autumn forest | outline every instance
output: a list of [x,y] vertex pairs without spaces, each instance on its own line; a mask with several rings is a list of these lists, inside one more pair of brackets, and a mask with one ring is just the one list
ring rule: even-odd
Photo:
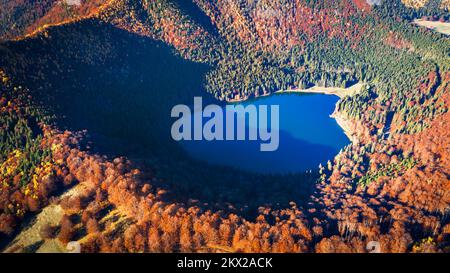
[[[450,23],[450,0],[339,0],[82,0],[77,4],[56,0],[40,1],[0,1],[0,251],[5,252],[65,252],[68,242],[80,242],[82,252],[221,253],[366,253],[368,241],[380,242],[382,252],[409,253],[450,253],[450,42],[448,34],[414,24],[414,20]],[[210,165],[190,158],[179,146],[166,140],[172,120],[168,114],[175,102],[188,104],[200,93],[206,102],[225,103],[246,101],[268,96],[282,90],[307,90],[311,88],[333,88],[348,90],[355,86],[362,86],[355,94],[340,96],[333,117],[352,141],[333,158],[309,172],[267,175],[221,166]]]

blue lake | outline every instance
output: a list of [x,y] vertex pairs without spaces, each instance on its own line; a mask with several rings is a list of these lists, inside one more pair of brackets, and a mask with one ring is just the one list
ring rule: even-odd
[[198,141],[184,141],[180,142],[185,151],[192,157],[213,165],[229,166],[248,171],[267,174],[280,174],[302,172],[318,168],[320,163],[325,164],[328,160],[332,160],[337,153],[350,142],[347,137],[334,119],[330,117],[339,98],[335,96],[319,94],[278,94],[240,103],[244,106],[251,104],[256,106],[265,105],[279,105],[279,145],[278,150],[271,152],[264,152],[260,151],[261,140],[253,141],[248,140],[242,141],[208,141],[204,140]]

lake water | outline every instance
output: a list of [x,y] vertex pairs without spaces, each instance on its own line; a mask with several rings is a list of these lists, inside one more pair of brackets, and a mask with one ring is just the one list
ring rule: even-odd
[[269,174],[281,174],[307,171],[318,167],[320,163],[325,164],[328,160],[332,160],[339,151],[350,142],[347,137],[334,119],[330,117],[339,98],[335,96],[319,94],[278,94],[242,103],[243,107],[252,103],[256,106],[263,105],[279,105],[280,130],[279,139],[279,149],[273,152],[260,152],[260,141],[252,141],[248,140],[242,141],[181,141],[182,146],[191,157],[214,165],[229,166],[248,171]]

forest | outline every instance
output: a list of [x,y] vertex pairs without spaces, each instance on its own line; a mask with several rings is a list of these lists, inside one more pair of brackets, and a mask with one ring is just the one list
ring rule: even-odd
[[[384,252],[448,252],[450,245],[449,199],[450,147],[448,132],[450,125],[449,61],[450,41],[446,36],[411,24],[411,20],[424,17],[448,21],[448,1],[380,1],[375,6],[359,0],[295,0],[257,1],[235,0],[149,1],[113,0],[109,1],[85,1],[70,13],[50,1],[37,6],[15,6],[13,0],[0,13],[0,36],[7,41],[0,44],[1,114],[0,153],[0,246],[4,251],[24,252],[37,250],[11,243],[16,235],[27,232],[22,225],[27,219],[56,208],[63,212],[56,222],[39,226],[37,248],[51,242],[64,245],[73,240],[80,241],[85,252],[366,252],[366,242],[376,240],[382,242]],[[209,166],[191,160],[169,145],[157,141],[165,125],[154,122],[167,100],[188,98],[193,94],[163,92],[174,77],[189,78],[183,84],[211,95],[211,100],[228,101],[254,98],[281,90],[318,86],[348,87],[360,82],[365,86],[358,94],[341,98],[333,115],[351,132],[354,141],[325,165],[311,172],[281,176],[265,176]],[[154,140],[146,149],[152,152],[152,159],[138,160],[95,148],[95,136],[108,133],[112,124],[121,124],[130,132]],[[97,101],[110,96],[110,108],[122,110],[148,103],[153,114],[144,127],[139,119],[128,124],[122,116],[114,116],[106,122],[99,123],[103,116],[94,117],[84,124],[75,118],[79,112],[64,101],[90,110],[100,106],[106,115],[111,109]],[[147,87],[151,95],[141,92]]]
[[[122,27],[142,25],[138,32],[166,42],[174,46],[182,56],[194,61],[206,62],[214,67],[206,76],[205,89],[221,101],[240,100],[269,94],[281,90],[322,86],[348,87],[358,82],[368,83],[366,93],[342,102],[339,108],[353,118],[361,117],[366,108],[383,107],[375,120],[374,113],[364,113],[376,128],[384,125],[390,112],[401,113],[401,122],[407,122],[401,129],[410,132],[420,131],[427,126],[426,121],[418,122],[418,116],[425,115],[430,119],[446,111],[441,102],[437,102],[441,93],[435,94],[433,89],[439,84],[440,72],[449,70],[448,53],[449,41],[440,35],[410,26],[410,16],[437,16],[446,10],[432,8],[437,5],[432,1],[419,11],[406,7],[398,0],[394,9],[386,3],[372,7],[370,16],[365,12],[357,12],[357,6],[350,1],[343,1],[339,4],[326,1],[278,1],[270,5],[239,2],[227,1],[215,3],[197,0],[197,6],[216,23],[217,31],[208,32],[203,21],[180,15],[176,4],[169,1],[143,2],[148,14],[129,12],[136,17],[124,20],[109,16],[113,8],[122,9],[123,5],[129,9],[133,4],[123,0],[100,16]],[[432,71],[438,81],[424,94],[414,86],[416,78],[426,79]],[[431,99],[426,107],[415,102]],[[328,16],[336,9],[340,12],[335,16]],[[305,22],[303,18],[311,18],[311,22]],[[383,100],[392,100],[387,106]],[[397,14],[387,14],[388,10]],[[359,107],[363,104],[368,107]],[[422,59],[423,54],[427,60]]]

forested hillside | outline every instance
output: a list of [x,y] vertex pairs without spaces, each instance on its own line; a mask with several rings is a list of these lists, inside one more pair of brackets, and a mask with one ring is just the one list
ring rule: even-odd
[[0,41],[5,40],[18,38],[31,33],[39,29],[48,25],[52,25],[84,18],[95,13],[104,4],[110,2],[106,0],[45,0],[41,1],[23,0],[15,0],[11,1],[3,0],[0,3]]
[[[196,2],[203,12],[210,17],[217,31],[208,31],[198,16],[186,16],[177,10],[177,4],[167,1],[143,2],[144,11],[136,2],[118,1],[100,14],[101,18],[128,30],[162,40],[174,46],[185,58],[210,64],[215,67],[206,77],[206,90],[221,100],[239,100],[268,94],[278,90],[301,89],[315,85],[326,87],[331,86],[348,87],[358,82],[369,83],[357,102],[358,98],[350,98],[339,105],[351,118],[362,117],[364,108],[375,109],[365,115],[372,123],[375,130],[383,128],[390,112],[402,114],[396,120],[406,123],[401,130],[415,132],[426,126],[427,119],[417,119],[424,110],[429,118],[446,110],[437,102],[441,94],[423,94],[416,86],[433,72],[440,79],[440,70],[448,71],[448,40],[434,33],[426,33],[410,25],[404,6],[398,1],[398,16],[386,15],[386,10],[392,11],[391,4],[371,6],[369,11],[350,1],[335,2],[331,1],[273,1],[269,4],[262,1],[247,4],[243,1],[200,1]],[[423,99],[430,102],[428,106],[414,104]],[[129,10],[127,18],[122,16],[123,10]],[[441,9],[432,9],[437,13],[441,13]],[[387,98],[392,102],[385,106]],[[362,102],[366,107],[358,107]]]
[[[450,201],[450,111],[450,39],[444,35],[410,24],[414,18],[448,21],[450,1],[274,0],[129,0],[85,1],[77,6],[67,6],[55,1],[7,1],[0,12],[0,37],[7,41],[0,44],[1,125],[0,130],[0,188],[0,232],[3,246],[7,246],[22,228],[23,220],[47,208],[58,207],[63,214],[57,225],[47,225],[39,232],[43,243],[53,240],[64,244],[72,240],[80,241],[85,252],[366,252],[365,242],[379,240],[385,252],[448,252],[450,245],[449,205]],[[320,87],[348,87],[358,83],[364,84],[360,93],[340,99],[333,115],[352,137],[352,143],[326,164],[308,173],[279,176],[257,175],[193,163],[156,140],[165,128],[154,122],[166,111],[164,101],[188,97],[199,90],[220,101],[239,101],[270,94],[280,90]],[[111,124],[118,124],[131,132],[154,141],[148,148],[155,156],[145,161],[115,156],[115,152],[90,149],[89,132],[105,135],[115,130]],[[147,103],[152,116],[143,124],[136,115],[131,123],[126,120],[127,107],[138,108]],[[99,113],[107,115],[113,108],[121,113],[107,122]],[[173,77],[179,77],[180,87],[171,81]],[[13,245],[7,251],[25,251]],[[179,93],[164,92],[171,89],[184,91]],[[70,194],[60,197],[68,188]]]

